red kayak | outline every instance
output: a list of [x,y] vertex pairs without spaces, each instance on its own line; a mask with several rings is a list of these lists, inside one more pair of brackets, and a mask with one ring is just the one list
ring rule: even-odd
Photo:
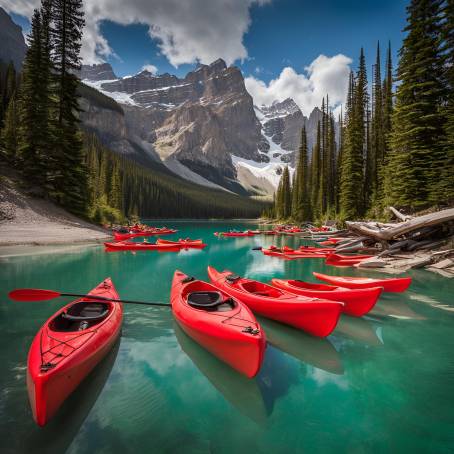
[[361,289],[375,287],[383,287],[385,292],[403,292],[411,285],[411,277],[397,278],[387,278],[379,279],[359,277],[347,277],[331,276],[315,272],[312,273],[317,279],[342,287],[353,289]]
[[263,249],[261,250],[264,255],[278,257],[284,259],[288,259],[282,251],[281,249],[275,248],[273,249]]
[[[103,359],[113,346],[120,333],[123,314],[123,309],[120,303],[83,298],[74,301],[63,307],[47,320],[34,338],[28,354],[27,387],[34,419],[38,425],[43,426],[51,419],[65,400],[77,387],[99,362]],[[111,279],[108,278],[89,293],[93,295],[115,299],[119,298]]]
[[327,252],[322,249],[304,250],[306,249],[293,249],[287,246],[283,246],[282,250],[286,255],[293,256],[309,256],[317,258],[321,258],[326,257],[330,253],[328,252]]
[[121,241],[119,242],[108,242],[104,243],[106,249],[110,251],[117,250],[125,250],[134,251],[147,250],[170,251],[178,251],[181,246],[158,244],[143,242],[144,243],[125,241]]
[[321,337],[328,336],[334,329],[337,323],[344,303],[299,296],[293,294],[254,280],[242,278],[229,271],[220,272],[209,266],[208,275],[213,285],[249,306],[251,310],[261,315],[304,330],[313,335]]
[[220,237],[247,237],[252,236],[255,234],[253,232],[249,231],[245,231],[243,232],[215,232],[214,235]]
[[262,249],[262,253],[265,255],[277,257],[288,260],[308,258],[326,258],[328,254],[324,253],[315,252],[307,251],[309,252],[297,251],[292,251],[284,252],[283,249],[276,248]]
[[202,249],[206,247],[208,245],[204,243],[203,243],[201,239],[193,240],[188,238],[186,239],[180,239],[177,241],[166,240],[158,238],[156,242],[157,245],[172,245],[176,247],[187,248],[198,248]]
[[361,255],[349,256],[334,254],[329,254],[326,259],[325,263],[328,265],[341,266],[353,266],[360,263],[364,260],[374,256],[368,255]]
[[259,232],[262,234],[265,235],[275,235],[278,233],[274,230],[263,230]]
[[209,283],[191,278],[177,270],[174,275],[171,290],[171,303],[174,316],[179,325],[188,335],[218,358],[249,378],[254,377],[260,369],[263,360],[266,343],[264,333],[251,311],[242,303]]
[[120,241],[138,237],[145,236],[161,235],[172,234],[177,232],[177,230],[169,229],[152,229],[150,230],[146,230],[138,232],[130,233],[124,233],[114,232],[114,238],[116,241]]
[[374,287],[363,289],[348,289],[340,287],[323,284],[319,284],[309,283],[298,280],[272,279],[271,281],[272,285],[283,290],[299,295],[336,301],[340,301],[344,303],[343,312],[349,315],[361,317],[367,313],[375,306],[382,291],[382,287]]
[[323,248],[311,246],[300,246],[298,250],[304,252],[320,252],[333,253],[335,249],[333,248]]

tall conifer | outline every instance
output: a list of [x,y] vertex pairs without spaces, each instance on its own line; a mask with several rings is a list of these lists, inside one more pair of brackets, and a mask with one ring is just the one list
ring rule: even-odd
[[79,82],[75,74],[80,68],[80,54],[82,31],[84,24],[82,0],[53,0],[51,16],[52,20],[51,37],[53,44],[52,60],[55,69],[54,76],[54,81],[58,98],[55,138],[55,147],[60,165],[60,170],[57,180],[57,190],[59,194],[60,201],[71,210],[80,214],[84,214],[86,210],[87,200],[86,188],[87,184],[87,172],[80,133],[78,129],[79,120],[77,114],[79,110],[77,88]]
[[444,112],[440,108],[445,96],[445,88],[442,81],[443,69],[443,61],[440,50],[441,0],[412,0],[407,9],[407,33],[400,51],[400,59],[397,74],[400,81],[396,95],[396,103],[392,119],[392,132],[390,138],[391,153],[387,168],[386,189],[389,203],[406,207],[417,208],[427,204],[427,200],[438,201],[439,195],[434,189],[438,187],[439,179],[446,161],[445,150],[442,145],[444,136]]

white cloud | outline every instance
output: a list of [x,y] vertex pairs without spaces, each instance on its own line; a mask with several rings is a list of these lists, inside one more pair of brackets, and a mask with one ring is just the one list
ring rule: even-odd
[[[100,30],[100,21],[107,20],[124,25],[139,23],[148,25],[150,36],[158,40],[161,53],[166,56],[171,64],[175,66],[185,63],[193,63],[197,61],[204,63],[210,63],[220,57],[230,64],[237,60],[244,60],[248,55],[242,40],[250,25],[250,15],[249,10],[252,4],[265,4],[272,0],[130,0],[126,3],[122,0],[84,0],[86,26],[84,30],[82,54],[85,64],[98,63],[114,52]],[[40,4],[40,0],[0,0],[0,5],[9,11],[30,17],[34,8]]]
[[339,54],[330,58],[321,54],[306,68],[304,73],[299,74],[290,66],[284,68],[278,77],[267,84],[251,75],[245,79],[246,87],[253,98],[256,105],[268,105],[276,100],[281,101],[290,97],[297,103],[305,115],[309,115],[315,106],[320,106],[323,97],[328,94],[331,107],[338,107],[345,99],[352,60],[345,55]]
[[150,64],[146,64],[142,67],[142,71],[147,71],[151,73],[152,74],[156,74],[158,70],[158,68],[154,65]]

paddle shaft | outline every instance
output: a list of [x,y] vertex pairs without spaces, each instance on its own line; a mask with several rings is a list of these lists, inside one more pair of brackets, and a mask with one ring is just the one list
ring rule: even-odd
[[80,294],[64,293],[60,293],[61,296],[67,296],[84,298],[98,300],[114,302],[129,304],[147,305],[156,306],[171,307],[171,305],[170,304],[150,302],[137,301],[127,300],[113,299],[94,295],[86,294],[87,295]]

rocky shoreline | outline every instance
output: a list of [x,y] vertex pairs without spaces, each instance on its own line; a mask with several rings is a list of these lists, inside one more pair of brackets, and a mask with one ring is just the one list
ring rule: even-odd
[[41,246],[78,244],[101,243],[110,237],[110,233],[106,230],[74,216],[49,201],[31,196],[23,191],[6,178],[2,177],[0,189],[0,255],[4,254],[2,246],[21,246],[26,245]]

